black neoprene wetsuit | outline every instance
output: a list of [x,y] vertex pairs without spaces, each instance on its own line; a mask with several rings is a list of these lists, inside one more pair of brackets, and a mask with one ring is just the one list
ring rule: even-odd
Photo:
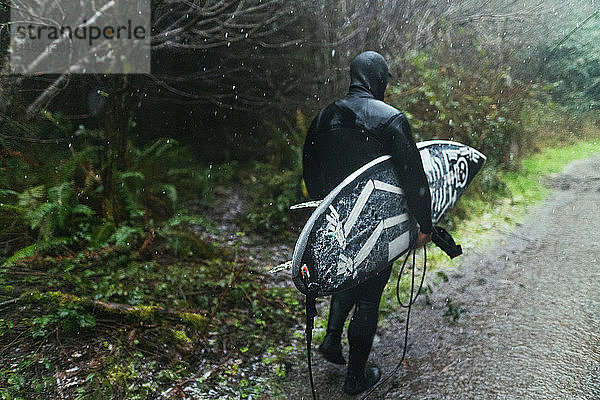
[[[402,113],[382,101],[389,76],[389,69],[383,57],[376,52],[366,52],[355,58],[350,67],[351,83],[348,95],[326,107],[312,122],[303,149],[304,180],[311,198],[321,199],[349,175],[367,163],[383,155],[391,155],[407,200],[408,208],[419,224],[421,232],[427,234],[432,232],[430,191],[419,153],[414,141],[408,121]],[[352,307],[356,306],[348,331],[350,347],[348,370],[358,374],[363,373],[377,326],[379,301],[391,271],[391,266],[353,289],[337,293],[332,296],[327,332],[339,341],[345,320]]]
[[368,86],[353,76],[349,92],[345,97],[333,103],[320,112],[311,125],[305,141],[303,153],[304,178],[310,198],[321,199],[349,175],[367,163],[383,155],[390,154],[406,196],[409,209],[420,225],[421,232],[427,234],[432,232],[431,215],[431,201],[428,183],[422,164],[419,152],[412,137],[410,126],[404,114],[375,97]]

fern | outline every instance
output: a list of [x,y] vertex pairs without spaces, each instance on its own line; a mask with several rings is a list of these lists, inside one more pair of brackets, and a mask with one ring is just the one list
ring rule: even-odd
[[36,207],[39,203],[45,196],[45,185],[40,185],[33,187],[27,189],[18,195],[18,204],[20,207],[27,208],[31,209]]
[[110,222],[106,222],[97,226],[93,229],[90,242],[90,247],[100,247],[104,246],[108,243],[112,236],[115,232],[115,225]]
[[[16,200],[20,194],[11,190],[0,190],[0,243],[4,243],[4,240],[13,239],[16,237],[24,237],[26,234],[26,223],[24,217],[26,209],[18,205],[15,205]],[[3,248],[7,249],[6,244]]]
[[72,214],[80,214],[89,217],[95,215],[95,211],[90,208],[89,206],[81,204],[78,204],[71,210]]
[[171,202],[172,207],[175,208],[177,203],[178,195],[177,188],[172,184],[162,184],[154,185],[155,193],[159,194],[166,195]]
[[19,193],[15,191],[7,189],[0,189],[0,199],[12,197],[14,196],[15,197],[19,195]]
[[115,173],[117,185],[121,190],[121,197],[128,214],[130,223],[136,221],[146,223],[150,220],[159,221],[171,217],[181,202],[181,188],[185,188],[187,192],[202,193],[209,189],[205,171],[190,165],[195,165],[193,158],[189,150],[179,144],[176,140],[167,138],[160,138],[144,149],[132,147],[128,150],[132,157],[128,161],[129,168],[125,171],[119,171]]
[[[124,225],[118,227],[97,217],[101,207],[103,190],[101,176],[104,159],[103,152],[105,148],[102,131],[87,130],[81,125],[75,132],[75,146],[77,150],[74,157],[66,153],[44,159],[40,174],[26,182],[33,184],[18,191],[0,188],[0,222],[17,220],[25,236],[37,235],[37,252],[43,251],[59,243],[59,237],[69,237],[68,246],[87,244],[93,247],[111,244],[123,245],[137,239],[150,224],[158,230],[163,226],[165,235],[187,229],[183,224],[203,225],[204,221],[192,221],[191,217],[180,217],[178,223],[172,221],[162,226],[161,221],[169,220],[185,200],[184,193],[193,193],[195,199],[208,191],[208,170],[197,167],[191,152],[174,139],[161,138],[140,149],[130,144],[127,154],[128,159],[121,164],[128,167],[122,171],[113,169],[113,176],[120,208],[125,211]],[[45,129],[51,129],[52,123],[61,119],[60,115],[47,113],[44,120]]]
[[177,141],[171,138],[159,138],[150,146],[139,154],[139,159],[142,160],[149,158],[157,158],[161,156],[170,150],[178,146],[179,144]]
[[43,203],[32,211],[27,214],[27,218],[29,222],[31,229],[35,230],[41,227],[45,219],[55,211],[56,207],[56,203]]
[[72,202],[74,193],[73,182],[67,181],[60,184],[49,189],[48,192],[49,198],[55,201],[60,204],[67,204]]
[[36,243],[31,245],[17,251],[3,263],[2,267],[9,267],[13,265],[19,260],[24,258],[33,256],[36,251],[37,247]]
[[[62,182],[61,184],[51,187],[47,192],[47,196],[43,196],[43,186],[31,188],[18,195],[20,207],[24,210],[24,217],[31,229],[38,232],[38,237],[41,242],[48,242],[58,234],[63,233],[72,232],[77,222],[77,215],[87,219],[96,213],[88,206],[83,204],[79,204],[72,182]],[[41,202],[44,197],[46,197],[45,201]]]
[[10,214],[17,213],[21,214],[24,210],[24,208],[11,203],[13,203],[10,198],[18,198],[19,193],[15,191],[6,189],[0,189],[0,214],[5,213]]
[[6,213],[13,212],[19,214],[21,214],[25,212],[25,208],[5,203],[0,203],[0,213]]
[[113,233],[108,242],[114,242],[118,246],[123,246],[128,245],[142,234],[142,228],[138,227],[125,226],[121,226]]
[[146,178],[145,177],[143,173],[139,171],[129,171],[121,174],[120,177],[122,181],[128,181],[128,180],[133,178],[142,181]]

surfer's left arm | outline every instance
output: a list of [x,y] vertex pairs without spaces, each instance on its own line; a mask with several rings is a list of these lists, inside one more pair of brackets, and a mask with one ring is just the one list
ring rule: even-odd
[[397,170],[407,201],[409,209],[416,219],[420,226],[420,230],[423,234],[428,235],[432,233],[431,198],[428,181],[423,166],[419,151],[412,136],[411,128],[406,118],[403,114],[398,114],[389,124],[387,128],[388,133],[391,139],[391,152],[392,158]]

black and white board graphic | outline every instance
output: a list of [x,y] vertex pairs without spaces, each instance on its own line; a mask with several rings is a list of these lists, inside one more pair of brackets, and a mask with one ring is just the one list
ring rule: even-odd
[[[302,278],[302,269],[308,269],[312,282],[318,282],[319,297],[347,289],[361,283],[384,268],[411,248],[416,240],[418,225],[407,209],[405,197],[392,164],[391,156],[382,156],[365,165],[350,175],[321,201],[305,225],[296,244],[292,261],[292,278],[296,286],[301,292],[306,293],[306,287]],[[432,199],[432,222],[437,223],[446,211],[453,206],[485,162],[486,157],[472,147],[449,141],[428,141],[417,144],[428,180]]]
[[485,162],[486,158],[482,153],[468,146],[455,142],[438,140],[417,143],[417,147],[420,151],[423,166],[429,183],[432,202],[432,220],[434,224],[438,222],[447,210],[453,207],[456,202],[466,189]]

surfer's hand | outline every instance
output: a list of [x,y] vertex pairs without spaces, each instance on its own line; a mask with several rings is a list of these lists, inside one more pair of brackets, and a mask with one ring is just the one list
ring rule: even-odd
[[432,234],[425,234],[420,231],[419,230],[416,244],[416,248],[419,248],[430,242],[432,238]]

